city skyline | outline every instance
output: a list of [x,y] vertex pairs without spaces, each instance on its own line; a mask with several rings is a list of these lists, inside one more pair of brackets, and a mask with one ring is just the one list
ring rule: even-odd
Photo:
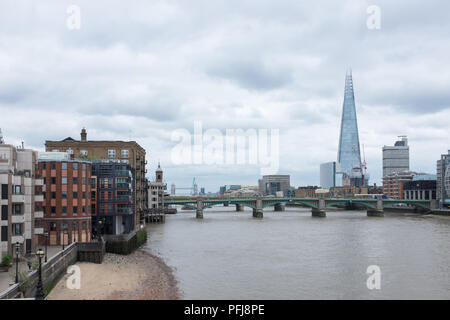
[[[360,141],[364,145],[371,183],[381,184],[382,146],[392,144],[398,135],[408,135],[412,170],[434,173],[436,159],[448,150],[450,131],[446,121],[450,116],[450,97],[448,93],[449,63],[445,56],[447,44],[444,30],[450,30],[448,21],[438,17],[450,9],[448,2],[436,1],[425,9],[418,3],[381,1],[382,24],[380,30],[369,30],[366,24],[368,3],[360,3],[323,1],[319,4],[298,4],[290,1],[242,4],[191,2],[156,2],[151,5],[139,1],[132,8],[120,3],[111,4],[81,2],[81,29],[69,31],[66,26],[66,3],[27,5],[23,2],[6,1],[0,16],[0,48],[2,80],[0,84],[0,123],[6,143],[17,145],[24,141],[26,147],[44,151],[44,140],[61,140],[68,136],[77,136],[83,126],[97,139],[138,141],[149,154],[149,173],[153,173],[159,158],[168,182],[183,186],[190,185],[193,177],[210,192],[225,184],[256,184],[259,177],[259,167],[252,165],[225,166],[191,165],[172,165],[169,152],[175,143],[170,138],[172,131],[181,128],[193,132],[194,121],[203,121],[204,129],[215,128],[224,133],[227,128],[280,129],[280,174],[290,174],[293,186],[319,184],[319,164],[336,158],[343,97],[342,80],[347,68],[351,66],[357,87],[357,104]],[[14,24],[19,20],[29,23]]]

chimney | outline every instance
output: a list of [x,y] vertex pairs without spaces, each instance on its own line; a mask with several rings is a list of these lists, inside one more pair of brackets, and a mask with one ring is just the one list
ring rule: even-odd
[[87,141],[87,133],[85,128],[83,127],[81,131],[81,141],[85,141],[83,142]]

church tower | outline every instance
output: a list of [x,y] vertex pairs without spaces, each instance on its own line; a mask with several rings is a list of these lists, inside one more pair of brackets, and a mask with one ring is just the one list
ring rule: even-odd
[[155,170],[156,182],[163,182],[163,172],[160,166],[160,164],[158,161],[158,167],[156,171]]

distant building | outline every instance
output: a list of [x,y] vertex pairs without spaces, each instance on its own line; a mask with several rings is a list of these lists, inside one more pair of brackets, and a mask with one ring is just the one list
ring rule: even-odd
[[367,186],[361,187],[340,186],[339,186],[338,187],[334,187],[330,189],[330,197],[335,198],[350,198],[355,196],[356,195],[364,195],[369,194],[369,189]]
[[136,202],[134,207],[134,211],[135,220],[134,225],[138,225],[144,220],[143,210],[147,208],[146,195],[146,170],[145,168],[147,163],[145,158],[146,154],[145,150],[135,141],[103,141],[87,140],[87,131],[83,128],[81,131],[81,140],[76,140],[70,137],[66,138],[61,141],[45,141],[46,151],[57,151],[68,152],[74,158],[83,158],[91,160],[102,160],[115,161],[121,163],[130,165],[134,172],[133,188],[136,194]]
[[[97,199],[96,212],[92,214],[92,224],[93,228],[100,228],[101,234],[108,235],[116,235],[129,233],[135,229],[135,195],[134,170],[129,164],[112,161],[92,161],[92,175],[97,178],[92,182],[97,184],[90,187],[96,188]],[[100,226],[99,220],[103,220]]]
[[419,173],[411,171],[404,171],[402,172],[395,172],[387,175],[383,177],[383,192],[388,198],[393,199],[404,199],[404,193],[403,191],[404,183],[412,181],[414,176],[424,173]]
[[163,176],[163,171],[161,168],[159,163],[158,162],[158,167],[156,171],[155,172],[155,181],[148,182],[149,198],[148,208],[151,209],[161,208],[160,202],[162,202],[160,200],[164,198],[164,194],[166,189],[167,189],[167,185],[168,184],[164,183]]
[[0,210],[1,214],[0,225],[0,258],[8,254],[14,255],[15,251],[15,245],[19,242],[21,255],[30,254],[35,251],[35,233],[42,233],[42,228],[35,229],[35,218],[42,218],[43,214],[42,207],[43,197],[42,193],[43,185],[43,179],[39,177],[36,171],[38,155],[38,151],[17,148],[11,145],[3,144],[3,139],[0,143],[0,187],[1,191],[0,200]]
[[441,155],[441,159],[437,161],[437,179],[436,183],[437,195],[437,200],[439,200],[439,206],[442,208],[446,208],[450,207],[450,149],[447,154]]
[[337,171],[336,162],[328,162],[320,165],[320,186],[323,188],[328,189],[336,186],[337,184]]
[[403,183],[403,187],[404,199],[409,200],[436,200],[436,175],[415,175],[411,181],[405,182]]
[[317,190],[321,189],[317,186],[305,186],[303,187],[298,187],[298,188],[294,190],[294,194],[295,198],[317,198],[316,190]]
[[262,195],[275,195],[279,191],[286,192],[291,189],[290,182],[290,175],[265,175],[258,181],[259,191]]
[[44,245],[48,239],[48,244],[53,245],[67,245],[73,242],[91,242],[91,162],[84,160],[70,160],[68,153],[56,152],[45,152],[39,154],[38,173],[44,178],[44,199],[43,206],[44,216],[40,219],[36,219],[37,224],[47,232],[49,239],[42,236],[37,236],[37,243]]
[[384,146],[382,150],[383,162],[383,177],[394,173],[398,173],[408,171],[410,170],[410,166],[409,151],[408,140],[406,136],[399,136],[400,140],[395,142],[394,146]]
[[243,187],[240,185],[224,185],[226,186],[221,186],[219,190],[219,194],[222,195],[223,195],[227,192],[231,192],[234,191],[239,190]]

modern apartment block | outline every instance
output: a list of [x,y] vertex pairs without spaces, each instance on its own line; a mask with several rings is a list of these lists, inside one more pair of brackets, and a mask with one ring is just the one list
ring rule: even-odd
[[384,146],[382,150],[383,164],[383,177],[394,173],[398,173],[410,170],[410,166],[409,151],[408,140],[406,136],[399,136],[399,140],[395,142],[394,146]]
[[280,191],[282,192],[286,192],[291,189],[290,182],[290,175],[264,175],[258,182],[259,187],[259,191],[264,195],[276,195],[276,193]]
[[76,140],[70,137],[60,141],[45,141],[46,151],[62,151],[70,153],[74,158],[78,158],[82,157],[91,160],[111,160],[118,161],[122,163],[130,165],[134,172],[133,188],[135,193],[135,220],[134,225],[137,226],[144,220],[144,210],[147,208],[146,193],[147,184],[146,179],[146,152],[139,144],[134,141],[101,141],[87,140],[87,131],[83,128],[81,132],[81,140]]
[[69,154],[62,152],[45,152],[39,154],[38,171],[44,180],[44,217],[35,222],[48,233],[49,240],[38,234],[36,239],[39,244],[45,244],[46,240],[51,245],[67,245],[73,242],[91,242],[91,162],[84,160],[71,160]]
[[38,155],[37,151],[26,149],[17,148],[11,145],[4,144],[0,144],[0,184],[1,188],[0,203],[1,210],[0,231],[0,253],[1,257],[7,254],[14,254],[16,242],[20,244],[20,251],[22,255],[29,254],[35,251],[35,243],[34,238],[35,234],[43,231],[39,229],[35,229],[35,218],[39,218],[43,216],[41,205],[43,198],[42,192],[43,180],[37,175],[36,168]]
[[448,153],[441,155],[441,159],[437,161],[437,173],[436,184],[437,200],[439,200],[439,204],[440,208],[446,208],[450,207],[450,150],[448,150]]
[[160,164],[158,164],[158,168],[155,172],[155,181],[151,182],[149,180],[148,185],[148,207],[151,211],[151,209],[160,208],[159,204],[161,201],[159,200],[164,198],[164,194],[167,187],[166,183],[164,183],[163,178],[163,172],[160,166]]
[[[99,227],[102,234],[107,235],[116,235],[129,233],[135,229],[135,212],[134,171],[129,164],[116,161],[94,161],[92,164],[92,174],[96,179],[96,209],[92,216],[93,228]],[[97,223],[101,220],[102,222],[101,226]]]
[[403,183],[403,187],[404,199],[409,200],[436,200],[436,175],[415,175],[411,181],[405,182]]

